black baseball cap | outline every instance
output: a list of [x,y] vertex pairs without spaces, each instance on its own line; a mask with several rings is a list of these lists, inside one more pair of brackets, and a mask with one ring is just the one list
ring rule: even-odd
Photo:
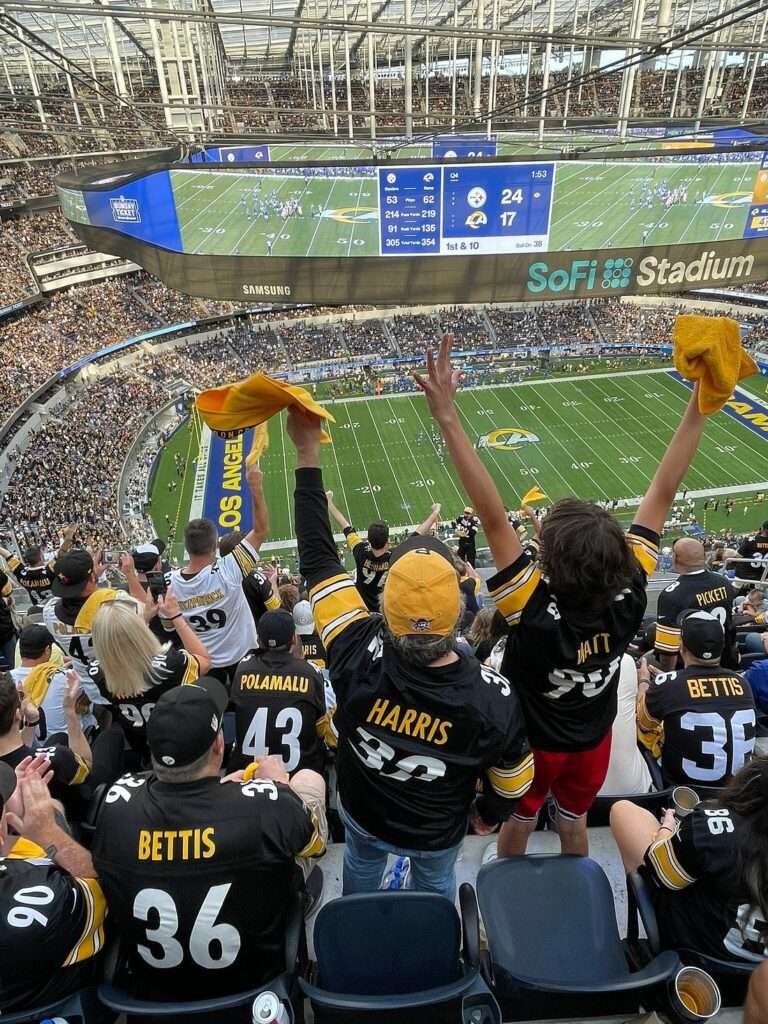
[[266,611],[258,621],[257,629],[259,644],[262,649],[275,649],[290,646],[296,631],[296,627],[292,613],[284,609]]
[[185,767],[203,756],[209,750],[222,726],[224,713],[228,703],[228,697],[225,687],[215,678],[207,675],[194,683],[177,686],[162,694],[155,706],[147,724],[147,741],[154,760],[168,767]]
[[16,776],[14,770],[4,762],[0,762],[0,813],[1,815],[5,805],[15,790],[16,786]]
[[678,620],[681,628],[681,644],[695,657],[703,660],[716,662],[721,657],[725,644],[725,635],[723,626],[720,621],[711,614],[703,610],[689,610],[682,613]]
[[52,584],[52,591],[55,596],[64,598],[80,596],[94,569],[93,559],[89,552],[82,549],[77,549],[68,552],[57,559],[54,566],[55,577]]
[[134,560],[134,565],[137,572],[145,573],[153,570],[160,556],[160,552],[155,543],[138,545],[131,553]]
[[150,542],[158,551],[159,555],[163,554],[166,548],[166,542],[161,538],[155,538]]
[[22,628],[19,638],[19,650],[22,658],[37,658],[41,656],[46,647],[55,645],[55,638],[48,628],[41,624],[29,624]]

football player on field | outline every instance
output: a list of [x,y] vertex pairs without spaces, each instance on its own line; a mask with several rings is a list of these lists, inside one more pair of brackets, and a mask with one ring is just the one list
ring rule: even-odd
[[540,563],[531,562],[510,522],[493,480],[461,424],[454,397],[463,374],[450,364],[451,337],[443,336],[438,357],[427,351],[428,377],[415,376],[442,431],[449,452],[465,490],[477,509],[498,571],[487,583],[489,592],[510,626],[501,672],[514,684],[522,703],[535,762],[534,783],[500,833],[499,855],[508,856],[524,853],[540,809],[551,791],[556,807],[556,823],[564,853],[588,854],[586,814],[605,778],[609,762],[612,723],[616,715],[620,661],[641,623],[646,605],[646,582],[656,564],[660,531],[679,484],[694,455],[706,421],[698,411],[696,392],[636,514],[635,523],[626,535],[609,513],[594,503],[568,498],[555,503],[542,523]]
[[382,595],[382,616],[372,614],[340,562],[328,519],[328,509],[320,465],[320,420],[291,408],[287,429],[297,451],[295,506],[300,569],[306,579],[317,630],[328,653],[328,669],[337,700],[334,720],[338,734],[339,812],[346,830],[343,888],[345,894],[377,890],[390,852],[408,853],[415,888],[455,896],[455,864],[470,810],[479,826],[491,826],[508,816],[532,782],[532,762],[517,699],[506,679],[456,648],[455,635],[462,616],[459,582],[451,551],[436,538],[414,534],[392,552]]

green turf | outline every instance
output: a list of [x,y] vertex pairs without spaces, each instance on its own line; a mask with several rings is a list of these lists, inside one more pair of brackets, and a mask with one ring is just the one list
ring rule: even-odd
[[[615,374],[461,391],[457,401],[467,431],[475,443],[494,428],[524,428],[538,437],[514,450],[480,449],[507,505],[516,507],[522,494],[536,481],[553,500],[571,493],[589,499],[629,499],[642,494],[678,422],[690,393],[662,371],[625,375]],[[422,396],[405,396],[332,402],[329,407],[337,420],[331,429],[334,444],[323,448],[324,479],[339,506],[358,527],[374,519],[383,518],[395,527],[415,524],[427,515],[433,501],[442,503],[444,519],[455,516],[467,501],[449,462],[442,462],[432,436],[432,423]],[[698,455],[684,482],[690,491],[740,487],[768,480],[768,440],[721,412],[710,420]],[[262,462],[272,526],[270,540],[274,542],[293,538],[293,450],[285,434],[284,419],[270,423],[270,447]],[[747,515],[742,501],[733,517],[709,514],[707,527],[748,530],[765,517],[765,508],[746,495]],[[173,506],[170,517],[175,518],[178,498],[168,495],[160,473],[153,498],[153,511]],[[755,377],[752,390],[762,397],[766,385]],[[181,510],[181,522],[187,513],[188,505]],[[703,499],[696,506],[702,513]]]
[[[150,497],[149,511],[159,535],[167,541],[170,536],[180,536],[187,521],[195,479],[193,460],[197,457],[199,438],[197,432],[192,430],[188,422],[179,427],[161,451]],[[184,470],[181,478],[177,473],[174,457],[178,452],[184,460]],[[169,490],[169,483],[176,483],[174,490]]]
[[[273,255],[349,256],[378,254],[379,248],[378,186],[376,177],[337,178],[333,180],[241,170],[223,171],[191,169],[171,172],[185,251],[213,254],[267,255],[271,241]],[[713,164],[634,162],[628,163],[586,162],[560,164],[556,170],[549,245],[551,251],[712,241],[741,238],[758,165],[754,163]],[[275,188],[280,200],[298,199],[303,215],[284,218],[272,211],[267,218],[249,213],[250,195],[258,184],[264,197]],[[670,189],[687,188],[687,202],[669,208],[654,194],[649,206],[643,199],[643,181],[653,190],[664,180]],[[318,159],[334,159],[334,147],[327,148]]]

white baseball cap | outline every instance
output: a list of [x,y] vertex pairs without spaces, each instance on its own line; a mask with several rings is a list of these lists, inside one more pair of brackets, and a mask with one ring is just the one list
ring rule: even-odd
[[293,615],[296,632],[300,636],[312,634],[315,630],[315,625],[311,606],[309,601],[306,600],[297,602],[293,610]]

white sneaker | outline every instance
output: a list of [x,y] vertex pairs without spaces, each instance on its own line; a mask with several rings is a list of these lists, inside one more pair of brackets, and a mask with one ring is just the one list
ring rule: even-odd
[[482,856],[482,864],[484,865],[492,862],[498,859],[497,840],[495,839],[487,845]]

